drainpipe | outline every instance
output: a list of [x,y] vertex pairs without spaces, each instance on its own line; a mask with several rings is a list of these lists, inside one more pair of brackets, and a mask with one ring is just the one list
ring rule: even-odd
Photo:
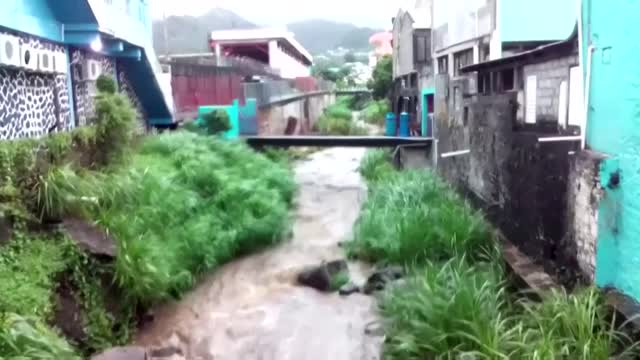
[[593,53],[595,49],[594,45],[589,45],[588,49],[587,58],[587,63],[586,82],[584,98],[584,104],[583,115],[584,119],[583,124],[583,128],[581,132],[581,149],[585,150],[586,144],[586,137],[588,122],[588,115],[590,100],[591,74]]

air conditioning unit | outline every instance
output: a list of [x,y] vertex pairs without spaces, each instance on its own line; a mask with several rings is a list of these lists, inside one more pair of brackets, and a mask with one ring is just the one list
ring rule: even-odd
[[14,36],[4,34],[0,34],[0,64],[7,66],[11,66],[18,67],[21,65],[20,56],[20,47],[19,38]]
[[54,57],[55,55],[53,51],[47,50],[40,50],[38,56],[39,54],[38,61],[38,71],[46,73],[54,73],[54,61],[55,63]]
[[63,74],[67,74],[68,72],[68,65],[67,54],[64,52],[56,52],[58,53],[54,53],[54,72],[56,73]]
[[25,69],[34,71],[38,71],[38,63],[39,51],[35,48],[28,44],[22,44],[20,48],[20,66]]
[[84,80],[94,81],[98,79],[98,78],[103,72],[101,61],[88,59],[84,61],[82,69],[83,79]]

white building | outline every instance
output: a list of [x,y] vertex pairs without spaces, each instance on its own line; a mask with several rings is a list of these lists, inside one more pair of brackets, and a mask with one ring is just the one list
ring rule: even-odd
[[313,59],[311,55],[294,37],[293,33],[285,30],[275,29],[251,29],[249,30],[235,30],[215,31],[211,33],[210,46],[217,56],[242,57],[250,58],[263,63],[278,71],[283,78],[305,77],[310,76]]

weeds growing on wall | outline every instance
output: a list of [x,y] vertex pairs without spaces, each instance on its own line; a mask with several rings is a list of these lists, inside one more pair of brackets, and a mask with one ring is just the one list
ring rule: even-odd
[[510,294],[497,244],[493,239],[489,225],[449,187],[428,171],[397,172],[388,167],[388,156],[382,151],[368,152],[359,169],[369,183],[369,197],[354,230],[354,240],[346,247],[351,254],[375,262],[403,264],[412,270],[405,284],[392,287],[382,297],[380,306],[386,333],[383,358],[391,360],[454,359],[531,359],[535,360],[570,359],[636,359],[640,354],[638,347],[616,324],[597,289],[587,289],[571,294],[555,291],[539,301],[518,298],[517,294]]

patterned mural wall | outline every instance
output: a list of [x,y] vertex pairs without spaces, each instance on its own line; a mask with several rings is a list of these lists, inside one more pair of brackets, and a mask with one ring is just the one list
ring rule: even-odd
[[[69,92],[67,86],[67,75],[59,74],[52,74],[28,71],[21,69],[0,66],[0,140],[30,137],[39,137],[50,132],[64,130],[72,126],[70,113]],[[39,50],[50,50],[57,53],[65,53],[63,46],[22,35],[0,32],[20,37],[20,45],[27,44]]]
[[79,49],[72,49],[72,66],[71,66],[74,91],[75,116],[78,127],[89,124],[95,113],[94,98],[97,93],[96,84],[96,80],[88,80],[83,77],[83,68],[87,60],[95,60],[100,62],[103,75],[111,75],[116,81],[116,67],[115,60],[106,56]]

